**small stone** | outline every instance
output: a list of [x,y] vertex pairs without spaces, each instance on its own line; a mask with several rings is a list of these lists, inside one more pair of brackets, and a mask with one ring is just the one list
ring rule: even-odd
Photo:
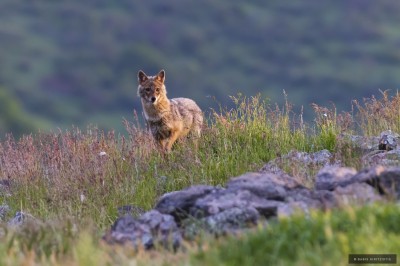
[[102,151],[99,153],[100,158],[101,157],[105,156],[108,154],[106,152]]
[[390,130],[386,131],[385,131],[380,134],[380,138],[378,148],[380,150],[384,150],[388,151],[393,150],[397,148],[397,140],[399,137],[400,136],[396,133],[394,133]]
[[17,211],[14,217],[10,220],[9,219],[8,225],[13,227],[17,227],[22,225],[27,222],[37,222],[36,218],[31,215],[31,214],[20,211]]

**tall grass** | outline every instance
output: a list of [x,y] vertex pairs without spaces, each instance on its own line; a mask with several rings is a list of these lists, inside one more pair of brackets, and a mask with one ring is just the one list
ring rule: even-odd
[[345,133],[352,133],[353,127],[353,119],[350,113],[345,112],[338,114],[335,106],[333,103],[331,108],[323,107],[316,104],[311,104],[312,107],[316,115],[315,122],[315,130],[317,135],[319,136],[317,142],[318,146],[323,147],[331,151],[334,151],[337,145],[337,138],[340,134]]
[[[0,227],[0,254],[10,254],[2,259],[3,264],[21,264],[26,260],[46,264],[57,264],[65,261],[71,265],[114,264],[117,260],[126,263],[133,255],[114,247],[103,246],[99,240],[104,231],[114,222],[118,215],[117,206],[132,205],[138,209],[147,210],[153,207],[158,197],[164,193],[196,184],[222,185],[231,177],[250,171],[257,171],[266,162],[291,150],[312,152],[327,148],[344,162],[354,156],[352,146],[340,140],[340,134],[346,132],[354,133],[354,115],[346,113],[336,114],[336,107],[329,108],[313,105],[317,117],[312,124],[303,123],[302,116],[293,113],[290,103],[286,102],[282,107],[270,103],[259,96],[249,97],[239,95],[231,98],[236,107],[232,109],[221,108],[206,114],[207,121],[197,149],[191,140],[180,140],[168,156],[162,156],[157,150],[149,133],[139,122],[136,113],[133,121],[124,121],[128,135],[118,135],[113,132],[104,132],[91,125],[85,131],[74,127],[70,130],[24,136],[16,141],[10,134],[0,145],[0,178],[4,179],[5,185],[0,188],[0,199],[3,204],[9,205],[12,211],[6,219],[10,218],[17,210],[35,216],[35,222],[20,229],[10,229],[6,226]],[[373,105],[357,105],[360,124],[365,134],[375,134],[382,129],[398,129],[399,113],[389,115],[389,109],[380,123],[373,123],[378,117],[373,106],[398,106],[398,94],[393,99],[385,96],[382,100],[375,99]],[[289,239],[277,239],[286,245]],[[144,264],[148,263],[147,255],[143,255]],[[306,228],[302,228],[305,234],[310,233]],[[278,227],[281,233],[287,229]],[[94,258],[85,259],[93,253]],[[186,261],[188,254],[182,256]],[[173,262],[177,257],[170,257]],[[295,257],[300,260],[308,258]]]
[[77,128],[67,131],[24,136],[19,141],[10,136],[0,146],[0,170],[1,176],[11,181],[13,190],[10,197],[3,198],[14,210],[19,209],[44,218],[66,215],[76,218],[94,220],[102,228],[107,227],[115,219],[117,206],[132,204],[145,209],[151,208],[158,196],[168,191],[177,190],[193,184],[224,184],[228,178],[245,172],[257,170],[266,162],[280,154],[287,153],[290,149],[305,150],[324,148],[320,145],[315,145],[318,136],[307,136],[305,125],[295,125],[291,121],[289,104],[280,110],[277,106],[272,107],[258,97],[247,98],[239,96],[232,98],[237,107],[231,110],[212,111],[208,117],[208,124],[205,128],[197,151],[190,140],[183,140],[175,146],[173,152],[164,158],[157,150],[149,133],[137,123],[137,119],[133,122],[125,121],[128,137],[110,132],[105,133],[92,126],[83,131]]
[[374,136],[379,135],[380,132],[388,130],[391,130],[398,133],[400,132],[400,95],[398,91],[392,96],[390,96],[389,91],[380,91],[382,96],[380,100],[374,96],[370,98],[366,98],[361,102],[357,101],[353,101],[355,106],[358,110],[357,121],[358,126],[360,127],[363,133],[368,136]]

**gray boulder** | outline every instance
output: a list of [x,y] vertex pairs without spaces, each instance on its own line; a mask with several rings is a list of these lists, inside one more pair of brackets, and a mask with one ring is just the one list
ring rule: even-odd
[[378,189],[378,181],[377,183],[378,178],[382,173],[386,171],[386,167],[385,167],[381,165],[376,166],[362,169],[355,175],[351,178],[350,183],[359,183],[363,182],[369,184],[374,187]]
[[259,219],[259,214],[257,210],[250,207],[244,208],[232,207],[234,208],[227,209],[214,215],[209,216],[203,219],[205,226],[206,230],[214,234],[219,235],[237,232],[238,230],[252,226],[256,225]]
[[227,189],[231,191],[240,190],[248,190],[253,194],[258,196],[262,198],[274,200],[283,200],[286,196],[286,189],[295,187],[302,186],[293,180],[283,179],[276,175],[265,173],[247,173],[241,176],[233,178],[227,183]]
[[347,167],[331,166],[326,166],[319,171],[316,177],[315,184],[315,190],[333,190],[338,186],[347,184],[351,183],[352,177],[357,174],[356,169]]
[[212,186],[199,185],[197,186],[192,186],[180,191],[176,191],[165,194],[158,200],[154,209],[160,212],[160,213],[173,215],[175,219],[179,222],[182,220],[187,218],[191,207],[193,206],[197,199],[204,197],[210,193],[218,189]]
[[301,206],[307,206],[307,208],[317,209],[321,209],[323,210],[332,208],[338,205],[335,199],[333,194],[329,191],[325,190],[312,190],[304,188],[305,189],[296,189],[289,192],[285,202],[290,204],[295,203]]
[[245,189],[237,189],[233,190],[227,189],[225,190],[216,192],[216,193],[209,194],[203,198],[198,199],[194,205],[191,209],[191,213],[193,217],[199,218],[218,214],[227,210],[235,208],[239,208],[243,210],[250,209],[251,211],[256,210],[257,214],[260,214],[265,217],[268,218],[276,215],[278,204],[279,206],[280,202],[266,199],[268,198],[263,198],[258,195],[254,194],[250,191]]
[[124,244],[128,242],[132,244],[135,248],[142,246],[146,249],[151,249],[158,245],[160,245],[166,248],[170,248],[177,249],[181,243],[182,237],[177,225],[171,215],[162,214],[154,209],[142,215],[139,219],[135,218],[130,215],[127,215],[116,220],[111,229],[103,238],[106,242]]
[[378,190],[381,194],[385,195],[389,198],[400,199],[400,167],[386,167],[379,165],[378,166],[367,168],[360,171],[355,175],[351,178],[351,183],[357,183],[363,182],[368,184]]
[[335,199],[339,206],[352,205],[363,205],[371,203],[378,201],[382,201],[383,199],[376,189],[369,185],[365,183],[354,183],[343,187],[339,185],[333,192]]
[[279,205],[277,211],[277,217],[285,217],[290,216],[296,213],[308,214],[311,209],[319,209],[324,210],[333,208],[338,206],[338,202],[331,191],[323,190],[312,190],[305,188],[300,188],[289,191],[286,198],[284,203]]
[[378,180],[378,186],[380,190],[381,191],[390,198],[399,200],[400,198],[400,167],[392,167],[394,168],[389,168],[382,172],[381,173],[378,177],[377,182]]

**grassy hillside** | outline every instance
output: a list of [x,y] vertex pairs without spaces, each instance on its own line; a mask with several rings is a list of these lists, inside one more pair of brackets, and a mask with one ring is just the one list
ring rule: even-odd
[[[45,265],[108,265],[136,263],[143,265],[252,265],[267,262],[275,265],[347,265],[347,253],[396,253],[400,243],[399,210],[396,204],[363,207],[312,213],[310,217],[298,216],[274,222],[266,228],[258,228],[248,234],[215,239],[205,234],[187,245],[187,249],[174,254],[158,249],[149,253],[120,246],[109,246],[101,241],[101,237],[117,217],[117,206],[130,205],[146,210],[152,208],[159,195],[195,184],[223,184],[231,177],[250,171],[256,171],[269,160],[293,150],[313,152],[328,148],[345,166],[352,166],[360,169],[361,156],[360,151],[340,137],[340,133],[351,133],[357,130],[364,135],[375,135],[380,131],[390,129],[400,133],[399,113],[400,105],[400,94],[393,98],[383,94],[383,99],[357,103],[357,113],[337,113],[334,108],[315,106],[314,123],[305,123],[291,111],[291,105],[277,106],[264,101],[259,97],[232,97],[234,108],[214,112],[209,118],[210,122],[199,143],[199,149],[196,153],[190,143],[180,142],[166,160],[155,149],[151,137],[139,124],[126,123],[127,137],[89,127],[85,131],[77,128],[72,130],[26,136],[17,141],[11,137],[0,143],[0,176],[6,180],[0,194],[1,203],[8,205],[11,210],[3,220],[11,218],[17,210],[28,214],[28,222],[20,228],[9,227],[3,222],[0,226],[0,264],[7,265],[39,263]],[[291,169],[295,174],[300,169]]]
[[[307,0],[300,3],[276,1],[253,1],[249,2],[215,1],[188,2],[180,0],[139,2],[125,0],[115,1],[25,1],[5,0],[0,2],[0,86],[21,103],[23,112],[15,114],[33,121],[33,125],[22,126],[9,123],[0,128],[0,133],[11,131],[19,135],[40,128],[83,126],[94,123],[105,129],[113,128],[123,132],[122,117],[130,118],[133,109],[140,110],[139,102],[136,96],[136,73],[140,68],[150,75],[165,67],[170,97],[183,96],[194,98],[205,111],[216,106],[213,97],[224,106],[230,103],[227,95],[235,95],[239,90],[249,96],[260,92],[274,101],[283,102],[282,91],[286,90],[297,111],[303,104],[305,113],[310,117],[312,112],[308,104],[314,102],[324,105],[333,100],[339,108],[351,109],[350,100],[378,94],[377,89],[396,91],[400,82],[398,44],[400,40],[399,25],[400,2],[392,1],[324,1]],[[2,114],[4,120],[10,120],[9,114]],[[48,123],[37,122],[37,118]]]

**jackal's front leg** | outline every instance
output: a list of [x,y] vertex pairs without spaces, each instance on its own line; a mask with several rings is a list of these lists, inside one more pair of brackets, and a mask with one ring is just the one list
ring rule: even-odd
[[171,134],[167,143],[166,148],[167,153],[169,153],[171,150],[173,145],[176,141],[178,138],[180,134],[180,131],[178,130],[173,130],[172,129]]

